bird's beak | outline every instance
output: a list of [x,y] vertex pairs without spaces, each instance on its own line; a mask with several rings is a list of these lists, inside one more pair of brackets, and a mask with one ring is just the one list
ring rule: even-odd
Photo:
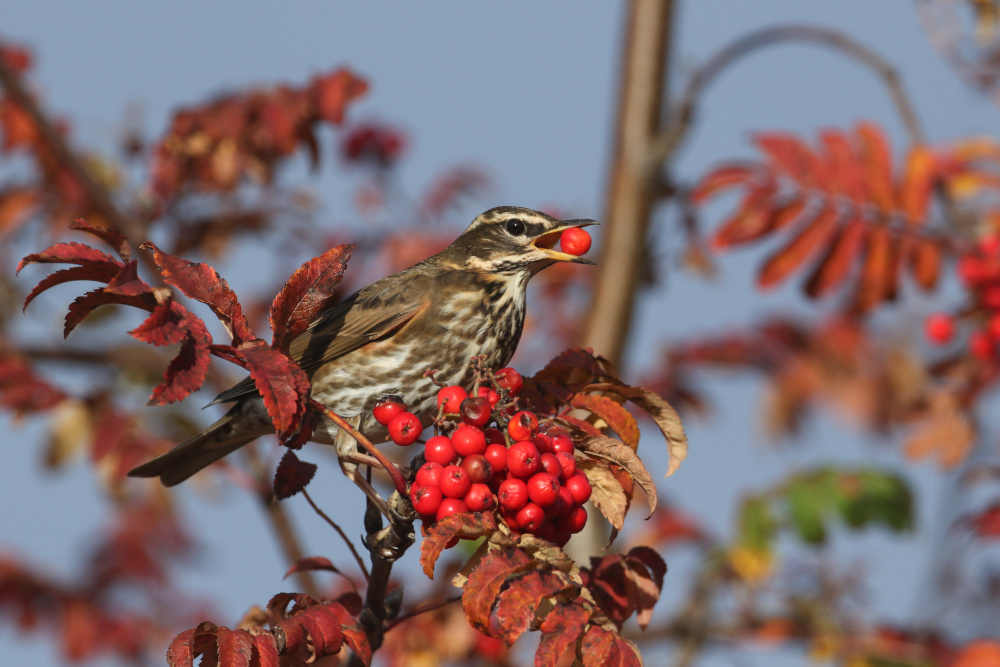
[[563,231],[570,228],[580,228],[593,225],[600,225],[598,221],[588,219],[564,220],[562,225],[549,231],[535,239],[531,245],[545,254],[547,259],[591,265],[596,265],[596,262],[579,256],[554,250],[553,248],[559,240]]

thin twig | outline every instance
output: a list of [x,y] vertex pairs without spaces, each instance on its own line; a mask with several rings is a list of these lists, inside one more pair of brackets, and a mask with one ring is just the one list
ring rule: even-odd
[[877,53],[859,42],[837,31],[819,27],[799,25],[787,25],[766,28],[742,37],[720,51],[691,77],[668,124],[656,139],[651,148],[650,158],[652,165],[660,165],[670,157],[687,135],[705,89],[711,83],[726,69],[750,53],[764,47],[790,42],[800,42],[826,46],[852,58],[869,68],[885,85],[912,143],[925,143],[925,138],[912,104],[901,83],[897,70]]
[[351,541],[339,525],[333,521],[330,517],[319,508],[305,489],[302,492],[307,501],[316,513],[330,525],[340,536],[347,546],[357,563],[366,581],[370,582],[370,575],[364,562]]
[[401,615],[389,623],[386,628],[386,633],[398,625],[406,621],[419,615],[439,609],[456,602],[461,601],[462,597],[460,594],[445,599],[420,605],[411,610],[407,613]]

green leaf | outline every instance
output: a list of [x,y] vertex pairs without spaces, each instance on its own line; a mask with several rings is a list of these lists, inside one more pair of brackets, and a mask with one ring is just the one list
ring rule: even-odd
[[744,499],[739,518],[739,531],[742,543],[751,548],[758,551],[769,551],[778,529],[778,523],[770,498],[766,496],[752,496]]

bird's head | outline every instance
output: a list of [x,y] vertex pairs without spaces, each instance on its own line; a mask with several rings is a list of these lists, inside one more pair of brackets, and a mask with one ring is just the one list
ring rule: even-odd
[[533,274],[557,262],[570,262],[594,265],[594,261],[559,251],[554,249],[563,231],[569,228],[596,225],[597,221],[587,219],[559,220],[540,212],[525,208],[505,206],[491,209],[478,216],[444,253],[449,261],[467,268],[489,274],[502,274],[526,272]]

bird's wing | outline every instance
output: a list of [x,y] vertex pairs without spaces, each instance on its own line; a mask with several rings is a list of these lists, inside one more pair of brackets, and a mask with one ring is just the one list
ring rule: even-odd
[[[415,290],[408,292],[420,294],[420,300],[402,298],[403,294],[390,290],[380,291],[371,289],[377,284],[351,296],[325,312],[291,342],[289,350],[290,355],[310,377],[322,365],[396,331],[429,306],[430,299],[426,292]],[[229,389],[219,394],[209,405],[234,401],[258,393],[252,377],[247,377]]]

